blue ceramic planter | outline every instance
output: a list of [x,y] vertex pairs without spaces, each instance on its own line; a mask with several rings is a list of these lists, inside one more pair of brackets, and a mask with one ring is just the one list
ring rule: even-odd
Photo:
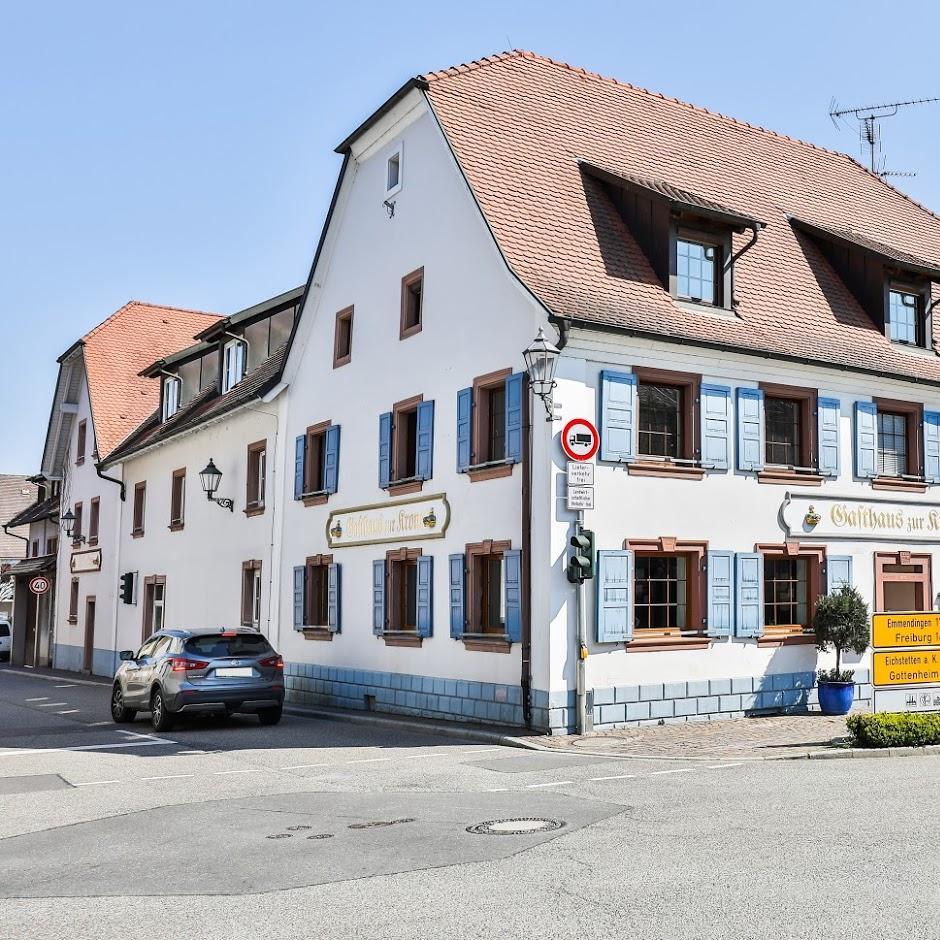
[[818,698],[821,712],[826,715],[845,715],[850,711],[854,698],[855,682],[818,682]]

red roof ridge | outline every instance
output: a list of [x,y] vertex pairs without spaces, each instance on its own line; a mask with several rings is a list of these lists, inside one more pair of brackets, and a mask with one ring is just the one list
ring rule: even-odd
[[145,307],[155,310],[164,310],[168,312],[177,312],[212,317],[217,320],[222,319],[222,315],[208,312],[175,306],[151,303],[146,301],[133,299],[128,301],[121,307],[81,337],[85,342],[130,309],[134,307]]
[[722,120],[732,124],[753,130],[847,160],[892,190],[907,198],[911,203],[938,218],[935,214],[867,168],[849,154],[836,150],[722,113],[675,97],[577,66],[529,50],[513,49],[452,67],[424,74],[419,77],[429,82],[438,81],[514,58],[526,58],[581,75],[586,78],[604,82],[667,101]]

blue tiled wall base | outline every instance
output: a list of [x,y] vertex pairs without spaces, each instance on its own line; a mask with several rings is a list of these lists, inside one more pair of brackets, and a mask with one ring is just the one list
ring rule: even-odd
[[[521,687],[498,684],[298,663],[285,663],[286,700],[294,705],[317,705],[364,710],[371,706],[375,711],[450,720],[522,726],[523,722]],[[368,706],[366,696],[372,696],[373,704]]]
[[[653,724],[741,717],[758,714],[786,714],[818,710],[818,698],[813,671],[720,679],[684,681],[593,689],[593,716],[595,729],[623,725]],[[544,705],[548,711],[548,727],[553,734],[575,733],[575,691],[569,690],[548,693]],[[856,683],[854,708],[870,710],[872,703],[872,688],[869,670],[860,669],[855,672]],[[535,698],[546,693],[535,693]]]
[[[78,672],[82,670],[84,650],[81,646],[61,644],[55,644],[53,654],[53,668]],[[93,652],[92,665],[92,675],[109,678],[113,677],[119,662],[118,652],[112,650],[95,648]]]

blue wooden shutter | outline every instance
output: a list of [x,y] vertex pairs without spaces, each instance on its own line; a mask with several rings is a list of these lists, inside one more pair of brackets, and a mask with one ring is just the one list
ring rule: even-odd
[[633,552],[625,550],[599,550],[597,554],[596,597],[596,634],[598,643],[627,642],[633,638],[634,617],[633,610]]
[[327,610],[328,614],[327,619],[330,632],[339,634],[341,625],[340,612],[341,608],[340,599],[340,565],[332,562],[328,567]]
[[636,375],[605,370],[601,372],[600,419],[600,460],[626,462],[632,461],[636,458],[637,414],[637,379]]
[[925,479],[930,483],[940,483],[940,412],[924,411],[923,416],[924,465]]
[[294,499],[297,500],[301,499],[304,489],[304,471],[306,447],[306,435],[298,435],[295,440],[295,454]]
[[818,472],[823,476],[838,477],[840,468],[840,403],[838,399],[828,398],[819,398],[817,402]]
[[421,555],[417,559],[417,592],[416,615],[416,634],[421,637],[432,637],[433,619],[433,557]]
[[391,481],[392,433],[392,412],[387,412],[380,415],[379,440],[379,486],[384,489],[388,487]]
[[524,376],[521,372],[510,375],[505,381],[505,458],[507,462],[520,462],[522,455],[523,396],[523,380]]
[[707,632],[710,637],[727,637],[733,635],[735,604],[734,581],[735,555],[732,551],[708,551],[708,615]]
[[324,444],[324,488],[326,492],[331,494],[336,492],[338,487],[338,472],[340,445],[340,425],[331,425],[326,430]]
[[701,426],[702,430],[702,464],[708,468],[726,470],[730,465],[731,399],[730,388],[722,386],[703,384],[700,389]]
[[521,604],[522,600],[521,579],[521,550],[508,550],[503,553],[503,579],[506,633],[510,642],[521,642],[522,618]]
[[300,630],[304,627],[305,591],[306,566],[295,566],[293,570],[293,626],[294,630]]
[[386,564],[384,560],[374,560],[373,565],[373,634],[380,635],[385,632],[386,595]]
[[844,586],[852,587],[852,556],[829,556],[827,560],[827,591],[830,595]]
[[450,634],[452,638],[459,639],[463,637],[465,625],[465,554],[451,554],[449,558],[449,597],[450,619]]
[[472,457],[472,423],[473,395],[472,388],[466,388],[459,391],[457,395],[456,427],[457,447],[457,472],[466,472],[471,465]]
[[855,474],[861,478],[871,478],[876,475],[877,453],[877,407],[874,402],[857,401],[854,406],[855,418]]
[[759,389],[739,387],[737,391],[737,468],[742,471],[755,471],[762,470],[764,466],[765,435],[764,430],[764,392]]
[[434,400],[419,403],[417,408],[416,459],[416,476],[422,480],[429,480],[433,474],[433,441],[434,419]]
[[735,566],[736,608],[735,624],[737,637],[758,637],[762,635],[764,615],[763,606],[763,556],[759,553],[737,553]]

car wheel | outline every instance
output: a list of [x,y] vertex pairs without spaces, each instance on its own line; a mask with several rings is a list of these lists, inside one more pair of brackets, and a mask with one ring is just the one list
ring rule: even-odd
[[278,724],[282,716],[282,706],[262,709],[258,712],[260,722],[262,725],[269,726]]
[[115,723],[126,723],[133,722],[136,716],[136,710],[129,708],[124,704],[123,693],[120,684],[116,683],[113,688],[111,699],[111,714]]
[[160,732],[170,731],[174,723],[174,717],[167,707],[162,691],[158,688],[153,691],[151,698],[151,723],[154,730]]

